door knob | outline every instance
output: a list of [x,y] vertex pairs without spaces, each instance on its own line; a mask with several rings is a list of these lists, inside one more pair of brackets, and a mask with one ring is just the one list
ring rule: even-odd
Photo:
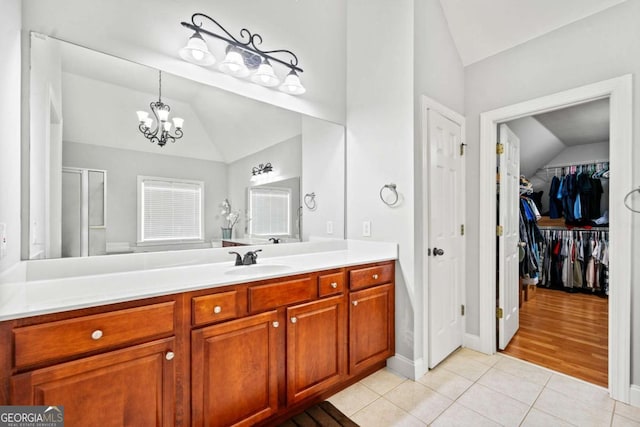
[[433,251],[434,256],[440,256],[444,255],[444,250],[439,248],[434,248]]

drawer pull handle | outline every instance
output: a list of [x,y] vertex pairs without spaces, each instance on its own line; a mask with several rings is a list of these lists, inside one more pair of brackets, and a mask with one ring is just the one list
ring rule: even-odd
[[374,280],[376,280],[380,277],[379,276],[378,274],[373,274],[373,276],[372,276]]
[[356,301],[358,300],[354,301],[351,303],[355,306],[359,305],[358,304],[358,301]]
[[174,352],[170,351],[168,351],[165,356],[165,359],[170,361],[171,360],[175,357],[175,356]]
[[92,332],[91,337],[94,340],[98,340],[103,337],[103,332],[99,329]]
[[214,313],[217,314],[221,313],[222,309],[220,306],[215,306],[213,310]]
[[274,328],[278,328],[279,327],[279,323],[278,321],[274,321],[273,323],[272,321],[272,324]]
[[291,317],[291,323],[295,324],[297,322],[297,318],[295,317]]
[[336,289],[338,285],[336,282],[331,282],[333,283],[330,283],[331,288]]

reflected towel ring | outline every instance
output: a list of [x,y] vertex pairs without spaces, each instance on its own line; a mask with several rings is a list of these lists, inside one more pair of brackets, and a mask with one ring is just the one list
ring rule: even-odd
[[312,211],[316,209],[317,205],[315,198],[316,197],[315,192],[311,192],[313,193],[309,193],[305,194],[304,199],[304,203],[307,208]]
[[627,194],[624,199],[624,203],[625,207],[626,207],[633,212],[638,213],[640,213],[640,210],[635,209],[628,204],[628,200],[631,195],[635,192],[636,192],[640,193],[640,187],[634,189],[627,193]]
[[[392,183],[383,186],[380,190],[379,194],[380,198],[383,202],[384,203],[389,206],[395,206],[398,202],[399,198],[396,184]],[[383,197],[383,193],[385,189],[388,189],[393,193],[394,197],[393,201],[388,201]]]

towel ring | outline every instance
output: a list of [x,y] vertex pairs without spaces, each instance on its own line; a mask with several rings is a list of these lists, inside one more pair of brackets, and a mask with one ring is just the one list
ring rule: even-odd
[[[396,184],[392,183],[383,186],[380,190],[379,195],[382,202],[389,206],[395,206],[398,202],[399,198]],[[393,194],[394,196],[394,200],[389,202],[383,197],[383,193],[385,189],[386,189],[390,190]]]
[[640,213],[640,210],[635,209],[628,204],[628,200],[631,195],[635,192],[639,192],[640,194],[640,187],[634,189],[627,193],[627,194],[624,199],[624,203],[625,207],[626,207],[633,212],[638,213]]
[[312,211],[316,209],[317,205],[315,198],[316,197],[315,192],[311,192],[313,193],[309,193],[305,194],[304,199],[304,203],[307,208]]

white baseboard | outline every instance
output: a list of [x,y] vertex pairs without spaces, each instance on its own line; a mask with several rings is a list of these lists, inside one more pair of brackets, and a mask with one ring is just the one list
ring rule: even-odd
[[631,385],[630,388],[630,405],[640,408],[640,386],[638,385]]
[[468,334],[465,333],[463,339],[463,346],[472,350],[485,353],[482,348],[480,336],[476,335]]
[[413,361],[406,357],[398,354],[395,355],[387,360],[387,367],[392,370],[414,381],[421,377],[426,373],[427,369],[422,358],[415,361]]

